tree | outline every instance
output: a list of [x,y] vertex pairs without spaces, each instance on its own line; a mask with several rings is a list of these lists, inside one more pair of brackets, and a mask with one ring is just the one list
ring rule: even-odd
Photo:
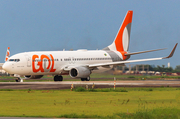
[[176,70],[180,70],[180,65],[177,65],[175,69]]
[[172,72],[180,72],[180,65],[177,65],[175,68],[176,69]]

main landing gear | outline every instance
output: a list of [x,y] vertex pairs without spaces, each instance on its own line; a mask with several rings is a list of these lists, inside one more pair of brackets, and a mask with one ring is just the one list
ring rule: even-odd
[[55,75],[54,77],[54,81],[63,81],[63,77],[60,75]]
[[81,78],[81,81],[90,81],[90,76],[86,78]]
[[[63,77],[60,75],[55,75],[54,77],[54,81],[63,81]],[[81,81],[90,81],[90,77],[86,77],[88,78],[81,78]]]

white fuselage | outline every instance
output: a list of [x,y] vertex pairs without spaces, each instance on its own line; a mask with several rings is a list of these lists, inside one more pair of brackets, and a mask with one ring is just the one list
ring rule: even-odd
[[[87,66],[91,64],[95,64],[111,62],[119,61],[123,59],[121,53],[117,51],[113,51],[95,50],[89,50],[91,51],[85,50],[79,50],[75,51],[48,51],[30,52],[26,52],[17,54],[12,56],[8,59],[3,66],[3,70],[4,68],[9,74],[28,75],[49,75],[47,74],[54,75],[65,75],[65,70],[64,72],[65,67]],[[110,66],[109,68],[105,67],[100,67],[93,71],[100,71],[109,70]]]

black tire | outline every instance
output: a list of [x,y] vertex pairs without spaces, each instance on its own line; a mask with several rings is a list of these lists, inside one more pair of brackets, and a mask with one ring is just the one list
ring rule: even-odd
[[60,74],[59,79],[59,81],[63,81],[63,78]]
[[63,77],[61,75],[58,75],[54,76],[54,81],[63,81]]
[[81,78],[81,81],[90,81],[90,77],[86,77],[88,78]]
[[58,77],[58,75],[54,76],[54,81],[57,81]]
[[81,81],[85,81],[87,79],[85,78],[81,78]]
[[86,81],[90,81],[90,76],[86,78]]
[[14,81],[19,82],[20,82],[20,79],[18,78]]

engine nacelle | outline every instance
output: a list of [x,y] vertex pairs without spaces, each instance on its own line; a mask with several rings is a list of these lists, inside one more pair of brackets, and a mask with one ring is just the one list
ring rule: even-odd
[[43,75],[25,75],[24,77],[27,79],[39,79],[43,77]]
[[73,78],[85,78],[90,77],[88,76],[92,73],[91,72],[87,67],[74,67],[76,68],[72,68],[69,73],[69,75]]

